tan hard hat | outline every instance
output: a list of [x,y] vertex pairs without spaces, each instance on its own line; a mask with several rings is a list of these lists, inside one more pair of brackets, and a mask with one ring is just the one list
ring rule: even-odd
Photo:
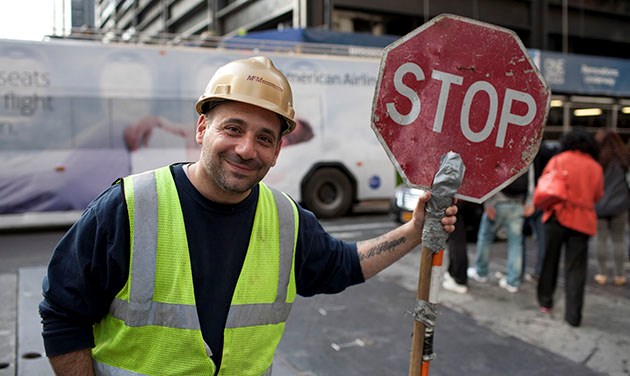
[[231,100],[251,104],[278,113],[285,121],[283,128],[283,134],[287,134],[294,130],[296,125],[291,86],[287,79],[273,64],[269,58],[260,56],[232,61],[219,68],[210,80],[205,90],[196,103],[196,111],[200,114],[206,114],[213,102],[220,102],[226,100]]

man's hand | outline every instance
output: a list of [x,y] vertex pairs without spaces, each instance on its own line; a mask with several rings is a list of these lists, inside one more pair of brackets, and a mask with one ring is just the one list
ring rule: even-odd
[[126,127],[123,134],[125,143],[129,151],[135,151],[148,145],[152,133],[155,128],[160,128],[167,132],[179,137],[183,138],[188,141],[194,140],[194,135],[192,131],[188,131],[161,117],[149,115],[142,118],[136,122]]
[[535,210],[535,205],[534,207],[533,203],[527,203],[523,205],[524,211],[524,215],[525,217],[529,217],[534,214]]
[[124,139],[129,151],[134,151],[143,146],[147,146],[153,129],[157,127],[161,127],[161,123],[159,118],[155,116],[147,116],[143,118],[125,128],[124,133]]
[[[420,196],[416,207],[414,210],[412,220],[414,225],[420,234],[424,225],[425,211],[425,204],[430,200],[431,194],[430,192],[424,191],[424,195]],[[446,208],[444,217],[441,220],[444,229],[447,233],[451,233],[455,230],[456,216],[458,210],[457,206],[454,204]]]
[[485,208],[484,206],[484,211],[490,221],[494,221],[496,217],[496,208],[493,206],[486,206]]

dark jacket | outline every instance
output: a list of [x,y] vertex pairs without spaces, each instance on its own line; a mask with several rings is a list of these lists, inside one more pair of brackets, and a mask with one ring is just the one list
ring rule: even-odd
[[623,213],[627,213],[630,208],[630,191],[626,179],[625,172],[618,160],[612,160],[608,165],[604,173],[604,196],[596,205],[596,212],[598,217],[601,218],[616,216]]

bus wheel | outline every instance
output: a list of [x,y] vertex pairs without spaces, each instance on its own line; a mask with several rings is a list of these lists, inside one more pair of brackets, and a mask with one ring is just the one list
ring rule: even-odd
[[349,212],[354,201],[352,184],[348,176],[336,168],[321,168],[313,173],[304,186],[303,201],[307,209],[311,210],[318,218],[330,218],[342,216]]

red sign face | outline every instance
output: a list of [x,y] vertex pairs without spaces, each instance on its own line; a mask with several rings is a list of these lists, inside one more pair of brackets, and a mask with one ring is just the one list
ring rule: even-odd
[[384,49],[373,105],[372,127],[400,173],[409,185],[430,189],[442,155],[450,151],[460,154],[466,169],[463,181],[456,196],[472,202],[481,202],[500,190],[526,170],[538,151],[549,107],[550,90],[516,34],[506,29],[457,16],[442,14]]

